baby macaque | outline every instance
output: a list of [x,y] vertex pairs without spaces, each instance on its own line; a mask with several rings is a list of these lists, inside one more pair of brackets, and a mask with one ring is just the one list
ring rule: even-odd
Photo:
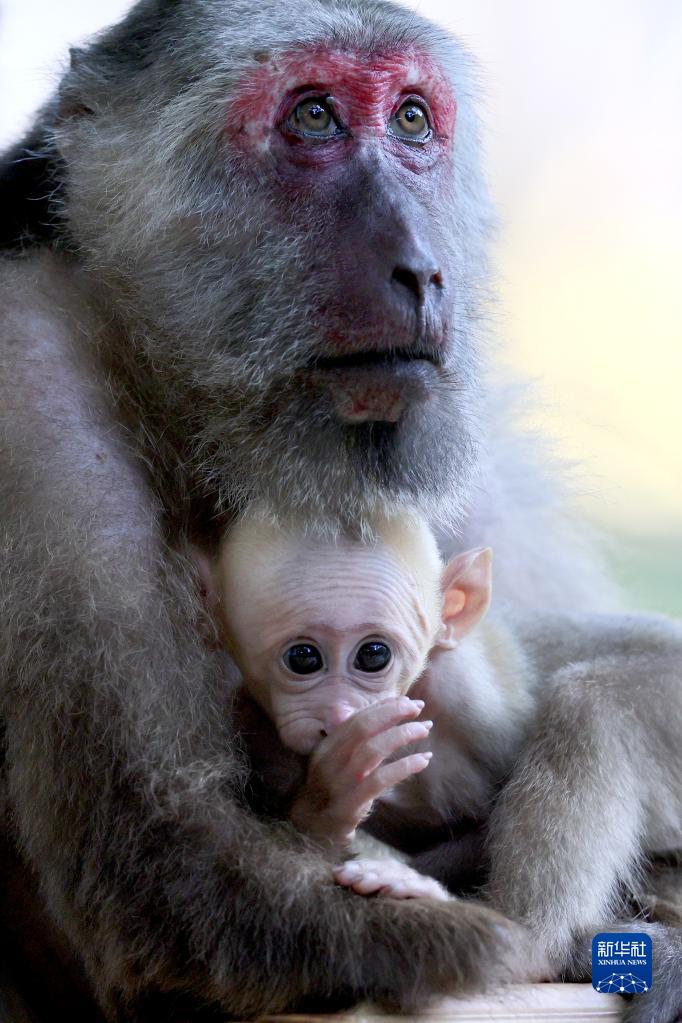
[[219,605],[231,608],[229,620],[221,618],[225,642],[241,670],[245,689],[274,725],[283,746],[304,758],[305,776],[292,783],[287,810],[292,823],[342,859],[359,825],[411,858],[412,867],[398,860],[358,858],[333,867],[336,881],[363,894],[445,897],[485,870],[487,896],[504,911],[551,938],[558,957],[574,935],[610,919],[622,887],[633,889],[643,855],[682,846],[682,659],[682,628],[656,616],[518,615],[509,606],[490,610],[492,551],[482,548],[458,554],[444,567],[429,527],[408,518],[377,522],[370,541],[342,538],[330,543],[255,518],[240,521],[224,541],[213,577]]
[[[489,552],[475,551],[454,560],[445,576],[445,600],[441,588],[442,564],[431,532],[405,519],[378,523],[374,542],[340,539],[332,544],[274,527],[256,518],[242,521],[232,530],[221,548],[215,583],[223,606],[232,608],[229,619],[221,622],[226,643],[241,671],[245,689],[274,723],[283,746],[309,758],[306,782],[291,805],[290,818],[300,830],[319,840],[333,854],[345,851],[377,798],[427,767],[433,753],[426,749],[405,753],[405,747],[426,742],[433,722],[417,720],[425,701],[406,697],[436,647],[454,645],[453,624],[457,616],[462,635],[483,611],[488,598]],[[382,890],[393,895],[448,897],[442,886],[397,861],[382,860]],[[464,593],[478,580],[479,586],[467,601]],[[366,876],[353,887],[369,891]]]

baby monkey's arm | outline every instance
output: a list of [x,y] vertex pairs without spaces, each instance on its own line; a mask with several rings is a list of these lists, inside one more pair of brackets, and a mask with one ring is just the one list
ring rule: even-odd
[[[427,737],[432,723],[405,719],[420,714],[424,702],[402,697],[372,705],[359,712],[323,741],[312,756],[307,780],[292,809],[291,818],[298,828],[322,842],[333,853],[347,853],[357,828],[370,812],[374,799],[404,779],[423,770],[430,761],[431,753],[415,753],[385,764],[387,758],[409,743]],[[334,878],[340,885],[351,888],[358,894],[388,896],[399,899],[424,897],[447,901],[452,897],[435,879],[423,875],[395,857],[361,856],[333,867]]]

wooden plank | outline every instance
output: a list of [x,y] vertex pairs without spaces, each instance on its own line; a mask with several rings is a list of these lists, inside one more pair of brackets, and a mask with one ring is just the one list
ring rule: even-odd
[[446,999],[433,1003],[423,1014],[398,1016],[383,1013],[373,1005],[364,1004],[344,1014],[263,1017],[262,1023],[269,1020],[279,1023],[351,1023],[434,1023],[482,1023],[487,1020],[496,1023],[514,1023],[519,1020],[525,1023],[581,1023],[585,1021],[599,1021],[603,1023],[616,1023],[622,1019],[623,1002],[618,995],[599,994],[588,984],[538,984],[534,985],[513,985],[498,993],[460,999]]

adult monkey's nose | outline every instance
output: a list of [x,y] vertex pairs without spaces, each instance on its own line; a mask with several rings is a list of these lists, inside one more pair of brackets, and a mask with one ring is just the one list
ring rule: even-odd
[[441,270],[431,262],[418,266],[418,260],[414,260],[411,265],[398,265],[394,267],[391,277],[391,284],[399,293],[404,294],[406,290],[419,307],[426,301],[431,291],[440,290],[443,285]]

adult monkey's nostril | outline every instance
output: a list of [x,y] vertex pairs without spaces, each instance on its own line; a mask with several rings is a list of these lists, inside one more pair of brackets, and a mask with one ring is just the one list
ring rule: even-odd
[[321,728],[319,733],[322,738],[326,737],[328,733],[327,732],[326,730],[322,729]]
[[398,266],[394,268],[392,275],[392,281],[399,286],[407,289],[419,303],[422,299],[423,291],[418,276],[412,271],[407,268]]
[[425,299],[427,291],[431,288],[441,289],[444,285],[441,271],[432,269],[421,271],[416,271],[404,266],[396,266],[393,271],[391,279],[393,284],[401,289],[406,289],[419,306]]

